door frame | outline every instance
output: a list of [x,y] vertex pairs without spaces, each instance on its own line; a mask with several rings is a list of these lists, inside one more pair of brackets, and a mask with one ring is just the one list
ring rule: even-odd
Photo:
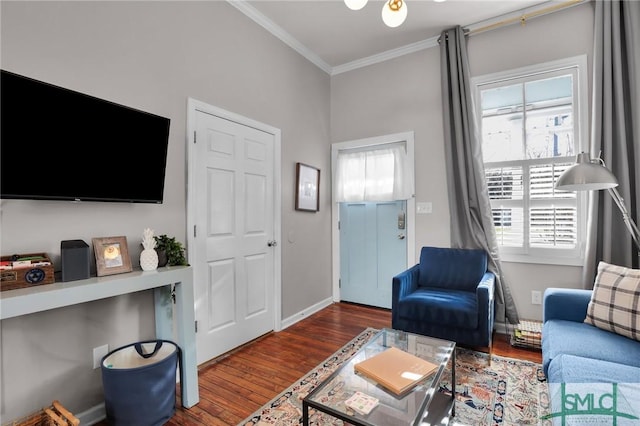
[[[405,142],[407,154],[408,163],[412,170],[409,174],[413,180],[413,186],[415,189],[414,143],[414,131],[398,133],[335,143],[331,144],[331,160],[332,182],[335,182],[337,155],[340,150],[379,146],[394,143]],[[335,189],[332,193],[332,294],[334,302],[340,302],[340,235],[339,231],[340,211],[338,204],[335,197]],[[415,264],[415,193],[406,201],[406,208],[407,212],[406,223],[407,249],[407,269]]]
[[[281,130],[274,127],[189,97],[187,103],[187,123],[186,127],[187,159],[186,167],[187,171],[186,205],[187,209],[187,251],[189,259],[196,259],[200,250],[205,250],[204,239],[197,235],[195,227],[195,200],[197,195],[192,192],[195,187],[195,171],[190,166],[195,164],[195,150],[196,116],[197,112],[202,112],[268,133],[274,136],[274,168],[273,172],[274,216],[274,233],[273,238],[279,243],[281,242],[281,162]],[[274,248],[273,267],[274,274],[273,281],[274,285],[273,294],[273,317],[274,331],[280,331],[282,326],[281,303],[282,299],[281,270],[281,243],[277,244]],[[198,269],[194,265],[194,275]],[[194,281],[200,277],[194,276]],[[204,361],[198,359],[199,363]]]

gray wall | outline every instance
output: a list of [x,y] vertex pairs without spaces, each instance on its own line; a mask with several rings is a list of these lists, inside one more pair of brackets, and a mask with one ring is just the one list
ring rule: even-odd
[[[225,2],[1,2],[1,68],[171,118],[171,130],[164,205],[143,205],[2,200],[0,249],[3,254],[47,251],[59,268],[59,241],[80,238],[90,243],[92,237],[127,235],[133,265],[137,267],[142,231],[146,226],[186,241],[185,154],[186,105],[188,96],[276,127],[282,130],[282,313],[283,319],[331,297],[330,193],[321,190],[320,213],[294,212],[295,162],[300,161],[321,168],[321,188],[329,188],[329,76]],[[154,337],[153,293],[144,292],[3,321],[1,325],[1,423],[37,410],[56,398],[75,413],[83,411],[103,401],[100,371],[91,369],[92,348],[107,343],[112,349],[130,342]],[[78,179],[94,179],[97,174],[88,158],[78,164]]]
[[[435,47],[389,61],[335,76],[331,79],[331,140],[338,142],[411,130],[415,131],[416,185],[416,202],[429,201],[433,203],[433,214],[416,216],[416,262],[423,245],[450,246],[449,215],[442,126],[440,68],[439,48]],[[590,69],[592,50],[593,27],[593,5],[586,4],[530,20],[524,26],[514,25],[469,37],[468,50],[472,77],[578,55],[587,54]],[[511,263],[503,262],[505,279],[510,285],[521,317],[527,319],[541,319],[541,305],[531,305],[531,291],[554,286],[580,288],[580,267]]]

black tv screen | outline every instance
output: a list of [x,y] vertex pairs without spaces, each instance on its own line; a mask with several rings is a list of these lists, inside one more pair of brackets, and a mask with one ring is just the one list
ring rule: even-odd
[[0,199],[15,199],[93,201],[147,203],[162,203],[163,199],[170,119],[2,70],[0,85],[1,102],[0,107]]

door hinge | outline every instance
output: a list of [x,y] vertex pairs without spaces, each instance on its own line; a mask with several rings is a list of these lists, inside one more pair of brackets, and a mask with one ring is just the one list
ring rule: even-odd
[[338,221],[338,230],[342,229],[341,228],[341,223],[342,222]]
[[194,144],[196,143],[197,135],[196,131],[194,131],[194,136],[193,141],[194,139]]
[[195,224],[194,226],[193,235],[195,239],[197,235],[197,230]]
[[341,279],[339,279],[339,288],[341,288]]
[[198,330],[198,321],[195,321],[195,331],[197,334]]

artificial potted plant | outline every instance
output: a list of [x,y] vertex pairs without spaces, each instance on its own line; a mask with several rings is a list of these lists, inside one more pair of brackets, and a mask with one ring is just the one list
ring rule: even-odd
[[[185,254],[185,249],[181,242],[177,241],[174,237],[170,237],[165,234],[154,236],[156,242],[156,246],[155,248],[158,253],[159,262],[159,266],[163,266],[168,265],[168,266],[187,265]],[[162,262],[165,258],[166,260],[163,265]]]

